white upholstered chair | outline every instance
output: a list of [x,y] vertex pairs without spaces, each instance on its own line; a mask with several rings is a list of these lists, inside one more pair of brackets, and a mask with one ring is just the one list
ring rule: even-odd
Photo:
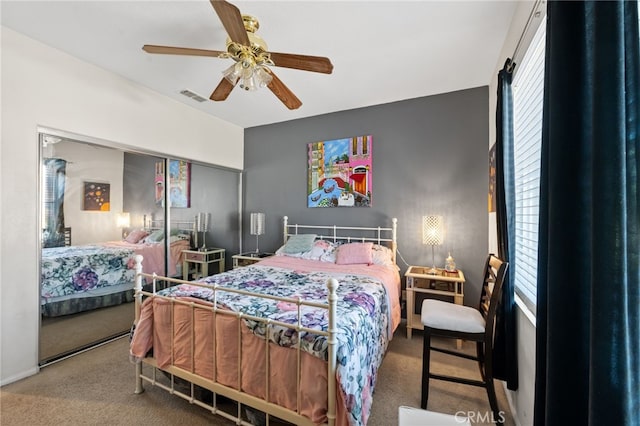
[[[509,264],[490,254],[486,260],[480,302],[477,308],[454,304],[432,299],[425,299],[422,304],[421,321],[424,326],[424,335],[421,408],[427,409],[430,379],[442,380],[476,386],[484,387],[487,392],[490,405],[495,420],[499,422],[503,418],[500,414],[497,402],[493,378],[493,350],[496,311],[501,298],[502,286]],[[480,370],[481,380],[435,374],[430,372],[430,356],[431,350],[476,361]],[[467,340],[476,342],[476,356],[470,355],[457,351],[432,346],[431,339],[433,335],[442,338]]]

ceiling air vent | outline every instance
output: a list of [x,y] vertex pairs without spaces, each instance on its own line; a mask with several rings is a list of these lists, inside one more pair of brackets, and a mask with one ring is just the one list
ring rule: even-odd
[[188,97],[193,99],[198,102],[203,102],[207,100],[207,99],[201,96],[190,90],[186,89],[180,91],[181,94]]

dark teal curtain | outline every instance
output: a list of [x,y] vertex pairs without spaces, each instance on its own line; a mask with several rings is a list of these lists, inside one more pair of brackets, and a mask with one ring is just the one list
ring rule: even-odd
[[56,247],[60,247],[65,245],[64,230],[65,226],[64,219],[64,197],[65,191],[66,161],[62,159],[52,158],[43,159],[45,177],[44,182],[44,215],[43,248]]
[[537,308],[536,384],[534,415],[534,425],[638,425],[640,421],[640,243],[639,176],[640,92],[638,6],[636,2],[612,1],[549,1],[547,7],[545,82],[541,167],[540,220]]
[[508,58],[504,67],[498,74],[498,86],[496,116],[496,216],[497,226],[498,256],[510,264],[503,286],[502,299],[496,315],[496,331],[493,355],[494,359],[494,377],[506,381],[508,389],[517,390],[518,386],[518,376],[516,334],[514,290],[515,276],[515,194],[513,145],[514,147],[513,121],[512,72],[515,64]]

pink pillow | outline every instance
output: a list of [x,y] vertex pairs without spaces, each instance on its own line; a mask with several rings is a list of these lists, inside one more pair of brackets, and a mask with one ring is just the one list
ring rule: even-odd
[[364,243],[351,243],[340,245],[336,251],[336,264],[365,264],[369,265],[372,264],[372,251],[373,243],[369,242]]
[[136,244],[140,242],[143,238],[147,236],[148,234],[146,231],[142,230],[135,230],[131,232],[130,232],[125,239],[125,241],[132,244]]

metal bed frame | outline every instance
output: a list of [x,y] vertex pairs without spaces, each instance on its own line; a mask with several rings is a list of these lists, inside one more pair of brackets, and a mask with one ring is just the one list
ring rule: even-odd
[[[240,290],[225,289],[210,285],[159,276],[143,273],[142,256],[138,255],[136,259],[135,303],[135,325],[140,319],[143,297],[153,297],[165,299],[171,303],[188,305],[193,309],[206,309],[212,312],[214,325],[213,330],[213,380],[201,376],[173,365],[163,369],[159,368],[154,358],[148,357],[136,364],[136,394],[142,393],[144,389],[143,383],[150,383],[212,412],[235,422],[239,425],[252,426],[242,418],[242,405],[264,412],[268,426],[270,415],[297,425],[316,425],[310,419],[300,414],[300,382],[301,352],[300,341],[296,344],[297,358],[297,410],[291,410],[269,401],[269,363],[267,362],[265,382],[265,400],[241,391],[241,369],[238,369],[238,383],[237,390],[216,381],[215,355],[216,351],[215,324],[218,315],[236,317],[240,323],[245,319],[263,323],[268,329],[279,326],[305,332],[309,332],[327,337],[328,350],[327,373],[327,425],[332,426],[336,424],[336,406],[337,388],[336,371],[337,361],[336,357],[337,345],[336,309],[338,297],[336,291],[339,285],[338,281],[332,278],[327,281],[328,299],[326,304],[306,302],[298,299],[256,294]],[[285,302],[296,306],[298,313],[298,324],[294,325],[217,308],[215,294],[220,291],[231,292]],[[353,242],[370,241],[379,244],[390,244],[395,259],[397,228],[397,218],[392,218],[392,227],[349,227],[288,224],[288,216],[284,216],[284,239],[303,230],[315,230],[318,239]],[[210,306],[156,295],[156,287],[161,285],[158,281],[171,285],[184,284],[206,287],[214,292],[214,303]],[[301,325],[301,308],[307,306],[328,310],[328,331],[311,330]],[[221,409],[217,402],[217,394],[237,402],[237,411],[235,415]],[[210,405],[197,399],[195,385],[213,391],[213,399]],[[189,395],[177,389],[174,376],[191,383]],[[143,278],[151,279],[152,291],[144,291],[142,287]],[[169,386],[161,381],[167,377],[158,377],[157,370],[164,371],[170,375]],[[143,373],[143,364],[153,367],[152,373],[149,377]],[[268,361],[270,343],[269,339],[264,339]],[[238,347],[238,366],[242,360],[242,351]],[[344,234],[352,231],[356,236]],[[241,330],[238,326],[239,343]],[[392,237],[383,237],[390,232]]]

